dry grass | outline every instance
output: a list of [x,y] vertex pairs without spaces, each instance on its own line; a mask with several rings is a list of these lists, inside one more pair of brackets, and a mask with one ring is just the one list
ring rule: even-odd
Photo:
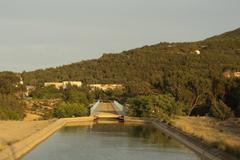
[[46,117],[44,116],[48,115],[61,100],[57,99],[52,100],[44,99],[31,99],[29,98],[24,100],[25,104],[25,109],[24,107],[25,113],[24,121],[25,120],[31,121],[34,120],[40,120],[47,119],[50,117]]
[[41,118],[43,117],[37,114],[29,113],[25,111],[25,114],[24,121],[35,121],[43,119]]
[[201,139],[207,143],[238,157],[240,157],[240,118],[236,118],[225,121],[220,121],[213,118],[205,117],[178,117],[174,119],[173,120],[173,125],[178,128],[185,132],[195,136]]
[[29,136],[42,129],[54,121],[0,121],[0,150],[4,149],[4,148]]

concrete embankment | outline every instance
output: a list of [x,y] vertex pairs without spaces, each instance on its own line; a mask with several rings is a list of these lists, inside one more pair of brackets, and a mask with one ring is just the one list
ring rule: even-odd
[[[0,160],[13,160],[18,159],[30,151],[37,145],[43,141],[54,133],[59,129],[66,125],[83,125],[88,122],[93,122],[95,118],[93,117],[81,117],[77,118],[69,118],[59,119],[49,125],[43,129],[20,141],[11,145],[0,152]],[[204,159],[211,160],[234,160],[236,159],[232,157],[227,155],[222,154],[217,150],[213,151],[209,146],[205,145],[205,146],[201,144],[201,142],[195,139],[190,136],[186,135],[179,130],[166,124],[162,122],[157,120],[137,118],[133,117],[129,117],[125,116],[124,118],[125,122],[130,123],[136,124],[141,123],[150,123],[152,124],[162,132],[171,137],[177,140],[183,144],[197,153]]]
[[237,158],[231,156],[217,149],[215,149],[208,145],[203,143],[198,139],[195,138],[190,135],[187,135],[181,131],[174,127],[168,125],[158,120],[150,120],[153,125],[167,135],[177,140],[195,152],[202,158],[208,160],[237,160]]
[[200,140],[195,138],[190,135],[187,135],[181,131],[174,127],[155,119],[140,118],[134,117],[126,117],[124,118],[126,122],[139,123],[150,123],[162,132],[171,137],[175,139],[189,148],[199,155],[202,159],[207,160],[237,160],[236,158],[219,150],[215,149],[210,146],[206,144],[203,144]]
[[0,160],[14,160],[18,159],[28,152],[37,145],[50,136],[59,129],[69,123],[86,122],[90,122],[94,120],[94,118],[92,117],[81,117],[79,118],[69,118],[59,119],[54,122],[43,129],[24,139],[9,146],[0,152]]

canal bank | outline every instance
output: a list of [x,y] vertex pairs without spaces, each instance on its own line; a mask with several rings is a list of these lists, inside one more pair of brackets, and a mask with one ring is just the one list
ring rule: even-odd
[[66,124],[71,123],[87,122],[91,122],[95,119],[92,117],[81,117],[77,118],[67,118],[59,119],[52,123],[46,127],[42,129],[28,137],[20,141],[10,145],[4,149],[0,152],[0,160],[14,160],[18,159],[30,151],[37,145],[46,139],[54,133],[59,129],[66,125]]
[[173,126],[163,122],[158,119],[139,118],[131,117],[126,117],[125,119],[126,121],[137,122],[145,122],[150,123],[157,128],[162,132],[171,137],[177,140],[195,152],[202,158],[208,160],[238,160],[237,158],[226,153],[222,151],[212,147],[205,143],[201,140],[197,138],[192,136],[193,135],[188,134]]
[[[16,143],[11,145],[7,148],[0,152],[0,160],[12,160],[17,159],[21,157],[30,151],[37,145],[46,139],[54,133],[59,129],[65,126],[70,124],[73,125],[80,125],[86,122],[93,122],[95,118],[93,117],[82,117],[78,118],[69,118],[59,119],[57,120],[53,123],[43,129],[24,139]],[[218,151],[214,151],[210,150],[210,147],[202,145],[201,142],[196,140],[191,137],[186,135],[180,131],[175,128],[168,125],[160,121],[151,119],[145,119],[130,117],[125,117],[125,122],[132,123],[151,123],[151,124],[162,132],[169,136],[170,136],[186,146],[197,153],[201,157],[205,159],[216,160],[226,159],[231,160],[235,160],[235,159],[226,155],[222,154]]]

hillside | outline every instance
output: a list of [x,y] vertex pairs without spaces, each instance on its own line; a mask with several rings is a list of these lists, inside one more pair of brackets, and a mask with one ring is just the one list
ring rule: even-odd
[[[162,80],[164,75],[163,72],[167,70],[170,73],[178,71],[185,72],[198,72],[199,76],[207,76],[213,72],[217,75],[221,75],[223,70],[227,68],[238,69],[240,66],[240,55],[239,51],[240,47],[240,29],[239,29],[201,41],[192,43],[160,43],[155,45],[134,49],[117,54],[105,54],[99,59],[80,62],[55,68],[49,68],[49,69],[23,73],[24,81],[30,84],[39,83],[47,81],[79,80],[80,80],[86,83],[115,83],[113,82],[123,83],[131,81],[143,81],[150,83],[158,80]],[[201,50],[201,55],[197,55],[193,52],[196,50]]]
[[239,41],[240,39],[240,28],[237,29],[229,32],[227,32],[223,34],[212,37],[207,39],[208,40],[234,40],[232,41],[237,40]]
[[[240,115],[239,90],[240,84],[238,79],[228,79],[223,76],[223,71],[228,70],[238,71],[240,68],[240,28],[239,29],[209,38],[205,40],[191,43],[160,43],[155,45],[134,49],[117,54],[105,54],[99,59],[80,62],[55,68],[51,68],[44,70],[39,70],[31,72],[25,72],[21,74],[26,84],[39,85],[46,81],[80,80],[86,83],[121,83],[125,85],[130,95],[145,95],[159,93],[170,93],[179,101],[191,106],[199,105],[208,109],[212,103],[212,97],[218,101],[223,101]],[[196,54],[196,50],[200,50],[201,54]]]

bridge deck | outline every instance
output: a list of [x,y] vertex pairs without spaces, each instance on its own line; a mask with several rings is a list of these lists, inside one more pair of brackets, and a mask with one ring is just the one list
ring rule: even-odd
[[92,115],[100,118],[119,118],[121,115],[118,114],[112,103],[100,103],[96,108],[94,112],[93,111]]

